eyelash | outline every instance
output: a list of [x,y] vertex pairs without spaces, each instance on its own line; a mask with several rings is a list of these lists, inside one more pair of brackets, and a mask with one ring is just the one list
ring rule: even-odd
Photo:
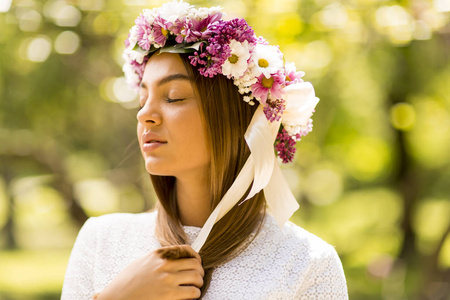
[[179,102],[185,100],[185,98],[178,98],[176,99],[168,98],[167,97],[166,102],[170,103]]
[[[171,103],[180,102],[186,100],[186,98],[176,98],[178,99],[167,98],[166,101],[167,103]],[[138,111],[142,109],[143,107],[144,106],[139,106],[139,107]]]

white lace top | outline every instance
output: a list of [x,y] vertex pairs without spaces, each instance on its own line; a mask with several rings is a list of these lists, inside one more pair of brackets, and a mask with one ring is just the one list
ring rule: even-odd
[[[308,299],[333,300],[348,299],[346,283],[341,263],[334,248],[319,238],[292,223],[288,223],[280,229],[272,216],[268,215],[260,232],[250,245],[237,257],[214,270],[209,288],[203,299],[223,300],[248,299],[252,300],[267,299]],[[65,277],[61,300],[76,300],[91,299],[94,294],[103,290],[115,276],[134,260],[161,246],[154,236],[156,216],[156,212],[136,214],[111,214],[89,219],[80,231],[71,254]],[[185,226],[185,232],[193,243],[201,228]]]

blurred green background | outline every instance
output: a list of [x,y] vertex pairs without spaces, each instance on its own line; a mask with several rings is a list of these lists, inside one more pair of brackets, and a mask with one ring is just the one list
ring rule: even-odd
[[[320,101],[314,119],[314,131],[299,143],[295,162],[282,170],[302,206],[292,220],[335,246],[342,260],[347,278],[350,299],[450,299],[450,0],[346,0],[267,0],[231,1],[190,1],[195,5],[223,6],[229,17],[245,17],[258,35],[262,35],[272,44],[279,44],[288,61],[294,61],[298,69],[306,72],[305,80],[313,82]],[[135,135],[137,99],[126,87],[121,71],[123,43],[135,18],[143,8],[158,5],[163,1],[121,0],[0,0],[0,299],[59,299],[66,265],[77,232],[87,217],[114,212],[140,212],[152,207],[155,200],[141,160]]]

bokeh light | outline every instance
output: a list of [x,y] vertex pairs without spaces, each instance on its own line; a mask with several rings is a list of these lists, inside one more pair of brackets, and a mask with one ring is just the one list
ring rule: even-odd
[[404,102],[402,103],[398,103],[394,105],[391,109],[391,122],[393,126],[397,129],[405,131],[412,129],[415,123],[416,115],[413,106],[408,103]]
[[51,52],[52,48],[51,41],[49,37],[42,35],[40,35],[36,37],[29,41],[27,48],[27,55],[26,53],[28,60],[29,60],[33,62],[44,62],[49,56]]
[[62,32],[56,37],[54,45],[55,51],[60,54],[73,54],[79,49],[80,45],[80,39],[78,35],[74,32],[72,31],[65,31],[63,32]]
[[74,6],[69,5],[63,0],[52,0],[54,1],[49,1],[45,3],[44,9],[44,13],[47,18],[52,19],[55,24],[62,27],[74,27],[78,25],[81,20],[82,15],[80,11]]
[[0,2],[0,13],[8,12],[11,6],[12,2],[12,0],[3,0],[1,1]]
[[35,10],[31,9],[26,10],[20,14],[19,21],[19,26],[22,31],[30,32],[34,32],[38,30],[40,26],[42,21],[42,17],[40,13]]

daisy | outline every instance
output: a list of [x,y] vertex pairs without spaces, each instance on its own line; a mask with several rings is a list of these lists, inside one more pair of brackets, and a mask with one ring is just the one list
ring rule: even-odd
[[248,66],[247,62],[250,57],[248,41],[246,40],[242,43],[235,40],[232,40],[229,45],[231,49],[231,56],[229,56],[227,60],[223,63],[222,68],[222,74],[229,77],[227,78],[236,77],[234,78],[240,77],[244,74]]
[[263,73],[266,78],[270,78],[270,75],[275,73],[283,68],[282,54],[276,46],[258,44],[254,47],[251,60],[253,64],[252,71],[255,76],[258,76]]
[[262,74],[257,77],[257,82],[251,86],[253,96],[258,99],[261,103],[265,104],[269,93],[271,94],[272,98],[277,99],[282,99],[282,95],[283,85],[285,81],[285,76],[279,71],[267,78]]
[[299,82],[303,82],[302,78],[305,74],[304,72],[300,71],[297,72],[296,69],[295,64],[294,62],[290,63],[286,62],[285,66],[286,80],[286,85],[288,85]]

